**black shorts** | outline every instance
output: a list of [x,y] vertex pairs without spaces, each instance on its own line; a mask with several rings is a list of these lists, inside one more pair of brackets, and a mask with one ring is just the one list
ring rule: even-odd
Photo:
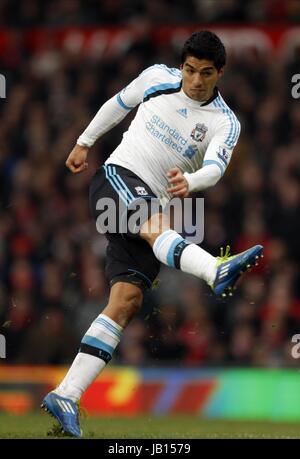
[[[141,180],[138,176],[129,170],[120,166],[110,164],[102,166],[93,177],[90,185],[89,196],[90,211],[97,224],[97,229],[104,233],[108,241],[106,256],[106,265],[105,272],[111,286],[115,283],[119,281],[131,283],[138,286],[143,290],[150,289],[160,270],[160,263],[155,257],[151,247],[146,241],[139,237],[137,227],[137,232],[124,231],[124,222],[126,228],[126,223],[131,214],[130,210],[135,203],[143,201],[145,203],[156,202],[158,206],[158,199],[147,184]],[[98,225],[99,221],[107,223],[103,218],[105,214],[108,215],[107,207],[103,209],[99,202],[104,198],[109,198],[114,202],[117,213],[116,222],[116,228],[112,229],[107,226],[105,233],[102,225]],[[150,206],[148,206],[148,213],[140,219],[139,224],[140,225],[149,218]],[[123,212],[125,207],[128,212]]]

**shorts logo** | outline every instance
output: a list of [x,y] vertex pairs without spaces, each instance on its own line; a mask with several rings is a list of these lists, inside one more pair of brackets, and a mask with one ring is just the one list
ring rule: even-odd
[[219,152],[218,150],[217,155],[221,160],[224,164],[226,166],[227,166],[229,158],[229,154],[227,150],[225,148],[219,147]]
[[192,131],[190,135],[192,139],[198,142],[201,141],[201,142],[204,140],[206,133],[208,130],[207,126],[204,124],[197,123],[195,127]]
[[148,195],[148,192],[144,189],[146,188],[142,187],[138,186],[139,187],[135,187],[135,189],[138,195],[140,195],[144,196]]

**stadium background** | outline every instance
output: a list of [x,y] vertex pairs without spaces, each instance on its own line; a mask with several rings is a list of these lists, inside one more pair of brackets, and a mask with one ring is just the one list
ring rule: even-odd
[[292,98],[292,75],[300,72],[300,3],[292,0],[220,1],[130,1],[126,0],[88,1],[69,0],[47,1],[0,1],[0,71],[6,78],[6,99],[0,99],[0,176],[1,198],[0,231],[0,333],[6,337],[6,359],[0,360],[0,409],[22,413],[37,406],[44,392],[56,384],[76,353],[82,335],[107,302],[108,288],[104,275],[105,239],[97,233],[88,209],[88,186],[91,176],[118,144],[133,115],[129,115],[123,122],[98,141],[90,154],[88,172],[73,177],[63,165],[76,139],[102,104],[148,66],[158,62],[178,67],[180,46],[192,31],[204,28],[212,29],[224,40],[228,54],[226,73],[218,85],[223,97],[241,121],[242,133],[231,164],[224,178],[212,189],[205,192],[205,235],[203,246],[217,256],[220,247],[230,243],[233,253],[260,242],[265,246],[265,257],[259,267],[245,276],[234,297],[225,301],[216,299],[202,281],[162,267],[158,287],[147,295],[141,312],[127,328],[111,365],[87,395],[86,405],[91,413],[188,412],[225,417],[300,419],[299,360],[292,357],[292,335],[300,333],[299,246],[300,100]]

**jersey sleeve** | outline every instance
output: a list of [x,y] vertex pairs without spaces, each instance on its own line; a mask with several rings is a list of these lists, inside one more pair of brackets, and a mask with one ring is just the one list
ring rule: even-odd
[[227,168],[232,156],[233,150],[237,143],[240,133],[241,126],[239,122],[235,116],[231,113],[229,119],[220,126],[217,130],[215,134],[209,144],[205,154],[203,162],[202,167],[209,165],[214,164],[218,167],[222,176]]
[[173,85],[178,85],[177,81],[180,76],[181,79],[181,72],[177,69],[168,68],[168,67],[162,64],[156,64],[144,70],[140,75],[117,94],[117,100],[122,109],[131,110],[144,101],[147,96],[159,88],[163,86],[166,79],[166,75],[168,75],[167,81],[171,80],[174,81]]
[[236,117],[231,116],[228,121],[224,122],[218,129],[210,142],[206,151],[201,169],[192,174],[184,173],[184,175],[188,183],[190,192],[203,190],[215,185],[223,175],[230,161],[233,150],[238,140],[240,132],[240,124]]
[[150,87],[150,90],[165,77],[166,71],[170,72],[174,69],[168,69],[166,66],[158,64],[150,67],[145,70],[119,93],[107,101],[99,110],[85,130],[77,139],[77,143],[82,146],[91,147],[96,141],[100,137],[122,121],[130,111],[142,102]]

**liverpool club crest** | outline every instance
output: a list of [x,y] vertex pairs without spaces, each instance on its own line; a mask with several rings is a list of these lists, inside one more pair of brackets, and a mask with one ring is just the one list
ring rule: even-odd
[[191,136],[192,139],[198,142],[201,141],[201,142],[204,140],[206,133],[208,130],[208,128],[202,123],[197,123],[195,127],[192,131],[190,136]]

